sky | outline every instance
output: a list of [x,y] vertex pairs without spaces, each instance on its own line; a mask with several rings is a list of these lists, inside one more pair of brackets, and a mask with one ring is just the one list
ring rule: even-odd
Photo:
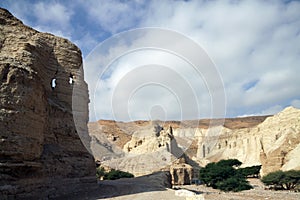
[[48,32],[68,39],[77,45],[82,51],[84,63],[85,79],[89,83],[90,100],[90,120],[111,119],[126,121],[144,119],[178,120],[215,117],[230,117],[274,114],[289,106],[300,107],[300,1],[272,0],[214,0],[182,1],[134,0],[130,1],[120,0],[87,0],[18,1],[1,0],[0,6],[7,9],[25,24],[43,32]]

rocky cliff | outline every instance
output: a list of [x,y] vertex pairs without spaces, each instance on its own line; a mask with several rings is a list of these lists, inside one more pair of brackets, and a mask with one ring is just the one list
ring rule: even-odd
[[142,127],[131,135],[131,140],[126,143],[123,148],[123,155],[119,157],[108,160],[102,160],[102,164],[103,164],[112,168],[127,171],[134,174],[135,176],[139,176],[153,173],[162,169],[169,165],[176,159],[183,155],[182,149],[178,147],[176,140],[172,134],[172,129],[163,129],[158,125],[151,125]]
[[[4,9],[0,9],[0,131],[0,194],[1,198],[43,198],[54,197],[60,194],[67,193],[71,190],[81,189],[84,183],[94,183],[95,168],[93,159],[80,140],[78,130],[82,133],[87,132],[88,111],[87,109],[88,101],[87,86],[83,79],[81,51],[67,40],[47,33],[41,33],[26,26]],[[74,96],[78,99],[76,109],[72,110],[72,100]],[[73,116],[76,112],[78,124],[74,123]],[[73,87],[77,88],[76,93],[73,93]]]
[[[258,165],[262,165],[261,175],[277,170],[300,169],[300,162],[299,158],[300,150],[300,110],[292,107],[288,107],[281,112],[273,116],[253,117],[230,119],[226,119],[224,126],[213,126],[209,127],[209,120],[174,122],[160,122],[167,131],[169,126],[173,127],[172,132],[177,144],[190,159],[190,163],[194,168],[196,164],[203,166],[210,162],[218,161],[222,159],[235,158],[239,159],[245,166]],[[116,146],[124,152],[120,158],[104,162],[113,167],[127,170],[133,173],[142,174],[151,171],[151,165],[147,163],[161,167],[163,165],[167,166],[171,164],[172,159],[168,159],[167,147],[171,140],[164,136],[164,133],[158,137],[154,137],[155,133],[153,133],[151,123],[146,121],[140,122],[119,123],[113,122],[100,121],[98,123],[102,130],[107,130],[105,132],[95,134],[107,138],[111,135],[118,135],[118,137],[126,133],[128,142],[122,144],[115,141],[109,141],[106,146]],[[166,146],[162,145],[163,140]],[[96,127],[90,127],[91,130]],[[143,165],[138,163],[145,163]]]
[[300,110],[292,107],[288,107],[281,112],[273,116],[269,117],[262,123],[252,128],[232,129],[225,128],[223,127],[219,133],[217,138],[210,137],[210,136],[206,130],[201,130],[197,136],[198,142],[198,146],[197,159],[205,162],[217,161],[221,159],[236,158],[243,162],[245,166],[256,165],[262,164],[262,168],[261,175],[274,171],[282,169],[280,170],[300,169],[299,153],[300,145]]

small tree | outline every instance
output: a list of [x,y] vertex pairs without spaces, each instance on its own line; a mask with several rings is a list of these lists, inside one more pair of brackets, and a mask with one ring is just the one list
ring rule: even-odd
[[218,165],[223,166],[238,167],[243,163],[236,159],[229,159],[227,160],[220,160],[218,163]]
[[234,168],[230,166],[222,165],[221,165],[217,163],[210,163],[204,168],[200,169],[199,178],[201,180],[208,186],[210,187],[217,188],[217,182],[224,180],[234,175]]
[[133,178],[134,176],[133,174],[126,172],[118,170],[112,169],[110,172],[106,173],[105,172],[104,179],[105,180],[114,180],[122,178]]
[[254,177],[258,178],[260,173],[261,167],[261,165],[259,165],[255,166],[247,167],[243,168],[239,168],[238,171],[242,176],[247,177]]
[[285,180],[284,178],[284,184],[285,182],[286,189],[291,190],[295,190],[296,188],[296,187],[300,186],[300,170],[290,170],[285,172],[286,176]]
[[233,176],[217,183],[217,188],[223,191],[227,191],[226,192],[230,191],[237,192],[239,191],[252,189],[252,187],[244,177],[238,176]]
[[274,189],[289,190],[295,190],[300,184],[300,171],[298,170],[292,170],[284,172],[280,170],[268,174],[262,178],[262,182],[266,185],[269,186],[273,186]]
[[239,167],[242,163],[238,160],[234,159],[230,159],[228,160],[222,160],[216,163],[210,163],[199,171],[199,179],[203,181],[207,186],[211,187],[225,191],[238,191],[251,189],[252,187],[247,181],[244,176],[243,176],[233,167]]

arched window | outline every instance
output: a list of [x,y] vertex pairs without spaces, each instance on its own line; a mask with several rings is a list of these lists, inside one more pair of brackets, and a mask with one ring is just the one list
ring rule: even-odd
[[51,82],[51,86],[52,90],[54,90],[56,86],[56,78],[52,78]]
[[57,84],[56,82],[56,78],[58,73],[58,68],[55,73],[53,78],[51,79],[51,83],[50,83],[52,90],[54,90]]
[[74,77],[70,72],[69,79],[69,84],[72,85],[74,84]]

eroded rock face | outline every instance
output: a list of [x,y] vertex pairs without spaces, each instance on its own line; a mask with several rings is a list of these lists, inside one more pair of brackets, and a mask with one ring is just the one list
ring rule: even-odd
[[[150,128],[138,131],[133,134],[131,140],[125,144],[123,149],[126,153],[137,154],[143,154],[153,152],[155,152],[161,149],[165,149],[165,150],[174,154],[174,137],[172,132],[172,128],[171,126],[168,130],[164,130],[162,127],[158,126],[154,126],[152,129]],[[157,129],[159,130],[154,130]]]
[[[163,127],[166,131],[170,125],[173,127],[172,132],[177,144],[190,159],[188,163],[195,169],[200,166],[204,166],[210,162],[216,162],[222,159],[236,158],[240,160],[244,166],[262,165],[261,175],[281,169],[282,170],[300,169],[300,161],[299,157],[300,151],[300,110],[292,107],[288,107],[281,112],[273,116],[238,118],[225,120],[225,125],[221,127],[213,126],[208,129],[207,120],[200,120],[198,126],[185,122],[186,125],[179,127],[180,122],[166,122]],[[127,127],[133,127],[128,132],[131,139],[125,144],[117,147],[123,148],[122,158],[104,162],[114,168],[127,170],[136,175],[141,175],[153,172],[153,164],[160,167],[168,165],[171,161],[170,154],[167,147],[170,146],[172,140],[163,132],[157,137],[153,131],[153,126],[150,126],[151,122],[142,121],[142,126],[132,126],[132,124],[136,124],[140,122],[123,123],[122,126]],[[109,130],[117,130],[118,127],[115,122],[108,124],[111,126]],[[106,124],[102,124],[102,129],[109,126]],[[113,145],[118,145],[114,141],[109,144]],[[104,134],[103,137],[110,138]],[[108,134],[113,133],[108,130]]]
[[103,164],[112,168],[126,171],[131,173],[136,176],[140,176],[153,173],[154,172],[159,171],[169,165],[175,160],[179,157],[183,155],[183,151],[177,144],[176,140],[173,135],[172,131],[172,127],[164,129],[160,126],[154,125],[156,126],[151,125],[136,131],[132,134],[131,140],[126,143],[123,148],[124,153],[121,158],[117,158],[110,160],[103,160]]
[[[94,182],[95,168],[93,159],[80,140],[73,118],[74,113],[82,113],[76,117],[82,122],[78,125],[81,132],[87,132],[88,110],[88,99],[87,86],[83,79],[81,51],[67,40],[45,33],[41,33],[30,28],[14,17],[6,10],[0,8],[0,131],[0,168],[1,172],[0,191],[0,196],[21,198],[34,197],[49,197],[68,192],[70,188],[76,189],[84,182]],[[72,110],[72,95],[79,99],[76,110]],[[73,94],[73,87],[77,87],[76,94]]]
[[191,184],[193,176],[193,167],[187,164],[184,158],[184,156],[173,163],[172,164],[170,167],[170,171],[172,179],[172,185],[182,185]]
[[262,165],[261,175],[263,175],[278,170],[289,170],[293,169],[300,170],[300,164],[299,158],[300,148],[300,110],[292,107],[288,107],[281,112],[268,118],[262,123],[252,128],[234,129],[222,128],[220,135],[216,138],[210,138],[205,130],[202,130],[198,135],[198,149],[197,158],[200,160],[209,162],[214,161],[218,161],[222,159],[235,158],[243,162],[245,166],[258,165]]

